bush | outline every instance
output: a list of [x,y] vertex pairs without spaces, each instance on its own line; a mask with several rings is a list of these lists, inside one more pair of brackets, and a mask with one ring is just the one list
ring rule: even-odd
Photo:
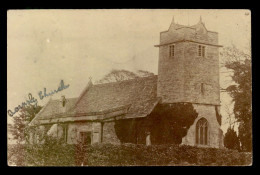
[[131,144],[114,145],[110,144],[100,144],[84,146],[80,144],[75,145],[59,144],[48,144],[43,144],[23,146],[23,145],[8,146],[8,159],[9,165],[26,166],[81,166],[82,164],[86,166],[149,166],[153,165],[157,166],[164,165],[175,165],[179,166],[186,165],[221,166],[232,165],[250,165],[252,161],[252,154],[225,149],[207,148],[201,148],[184,145],[154,145],[150,146]]
[[234,127],[229,127],[227,130],[227,131],[224,137],[224,146],[229,149],[241,150],[240,149],[240,144],[239,139],[235,130],[234,131]]
[[186,136],[187,132],[190,127],[194,122],[198,115],[198,114],[191,103],[176,103],[171,105],[167,104],[158,104],[152,112],[149,117],[144,118],[140,119],[136,119],[116,120],[115,123],[115,131],[117,136],[121,143],[125,143],[144,144],[146,143],[146,137],[149,132],[151,136],[151,142],[155,144],[181,144],[182,138]]

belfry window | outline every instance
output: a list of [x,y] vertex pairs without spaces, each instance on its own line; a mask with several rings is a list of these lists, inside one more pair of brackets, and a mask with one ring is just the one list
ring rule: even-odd
[[205,46],[199,45],[198,48],[198,56],[205,57]]
[[199,119],[196,125],[196,144],[203,145],[208,145],[208,123],[206,119],[205,118],[201,118],[200,121]]
[[175,53],[175,45],[170,45],[169,48],[169,56],[170,58],[174,57]]

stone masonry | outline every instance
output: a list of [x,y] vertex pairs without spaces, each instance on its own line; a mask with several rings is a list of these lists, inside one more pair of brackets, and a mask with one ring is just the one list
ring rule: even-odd
[[[170,104],[172,103],[185,102],[192,103],[199,115],[189,130],[187,136],[183,138],[183,144],[196,145],[196,135],[195,130],[197,121],[203,117],[208,121],[209,129],[207,134],[208,140],[208,146],[215,147],[220,147],[222,142],[220,136],[220,125],[217,121],[215,106],[219,109],[220,105],[219,67],[219,54],[218,33],[206,30],[204,23],[200,19],[199,23],[193,26],[184,26],[177,24],[173,20],[169,30],[160,33],[160,44],[156,46],[159,47],[158,83],[157,86],[157,96],[162,98],[162,103]],[[199,56],[199,46],[205,46],[205,56]],[[174,56],[170,57],[170,46],[174,44]]]

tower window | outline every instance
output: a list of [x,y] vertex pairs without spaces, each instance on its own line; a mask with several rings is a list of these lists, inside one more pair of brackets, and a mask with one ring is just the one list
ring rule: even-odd
[[198,56],[205,57],[205,46],[199,45],[198,48]]
[[175,46],[174,45],[170,45],[169,48],[169,55],[170,59],[172,56],[173,58],[175,54],[174,50],[175,52],[174,48],[175,50]]

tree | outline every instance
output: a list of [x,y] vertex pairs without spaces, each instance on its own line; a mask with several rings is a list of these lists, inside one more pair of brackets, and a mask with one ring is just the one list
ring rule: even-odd
[[182,138],[186,136],[187,132],[190,127],[194,122],[198,115],[198,114],[191,103],[176,103],[171,105],[163,104],[159,104],[154,110],[151,114],[150,119],[150,123],[151,139],[152,143],[159,144],[165,144],[169,143],[180,144],[182,143]]
[[136,74],[140,77],[143,77],[154,76],[154,74],[148,71],[142,70],[138,70]]
[[234,131],[234,127],[229,127],[224,137],[224,146],[227,148],[231,149],[240,150],[240,144],[239,139],[235,130]]
[[116,82],[125,80],[134,79],[140,77],[145,77],[154,75],[153,73],[146,71],[142,70],[138,70],[137,73],[132,72],[127,70],[119,70],[113,69],[113,70],[102,78],[101,80],[97,81],[97,83],[103,83]]
[[139,131],[136,130],[140,129],[135,126],[142,124],[140,123],[143,123],[143,120],[138,120],[138,121],[134,119],[129,119],[125,120],[116,120],[114,125],[115,131],[116,134],[118,139],[119,139],[121,143],[132,143],[137,144],[141,142],[137,142],[139,136],[143,134]]
[[252,79],[251,74],[252,76],[251,69],[251,54],[248,54],[239,50],[234,46],[230,48],[224,48],[222,55],[225,58],[224,65],[227,69],[232,71],[231,77],[234,83],[226,88],[226,90],[232,98],[234,104],[234,108],[233,110],[236,121],[239,125],[238,129],[239,131],[238,136],[240,141],[242,145],[242,150],[247,151],[251,151],[252,147]]
[[25,141],[26,141],[28,135],[27,128],[28,130],[28,125],[32,120],[35,116],[42,108],[41,106],[37,106],[29,105],[31,106],[26,106],[20,110],[20,112],[18,116],[14,116],[13,119],[14,124],[8,124],[9,130],[9,131],[13,137],[17,142],[17,143],[21,143]]
[[116,121],[115,125],[115,129],[117,136],[122,143],[140,143],[144,144],[145,142],[146,134],[149,132],[151,136],[151,140],[152,144],[180,144],[182,141],[182,137],[186,136],[187,132],[190,127],[194,122],[198,115],[198,114],[190,103],[185,104],[181,103],[175,103],[177,104],[168,105],[158,104],[150,115],[143,119],[136,119],[120,120]]

